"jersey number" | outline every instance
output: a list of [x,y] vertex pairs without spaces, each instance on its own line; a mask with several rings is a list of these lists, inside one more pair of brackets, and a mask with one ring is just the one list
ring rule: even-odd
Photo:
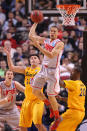
[[85,96],[86,95],[86,91],[85,88],[80,88],[81,94],[80,92],[80,96]]

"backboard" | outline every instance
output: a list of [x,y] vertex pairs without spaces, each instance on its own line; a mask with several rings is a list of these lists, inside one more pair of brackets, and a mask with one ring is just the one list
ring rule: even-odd
[[32,11],[38,9],[36,10],[41,10],[42,11],[44,15],[53,15],[57,16],[61,14],[59,12],[56,8],[56,5],[61,4],[80,4],[81,6],[81,7],[78,13],[76,14],[78,15],[82,15],[83,16],[87,15],[87,3],[86,5],[87,1],[87,0],[25,0],[27,1],[28,11],[27,9],[29,15]]

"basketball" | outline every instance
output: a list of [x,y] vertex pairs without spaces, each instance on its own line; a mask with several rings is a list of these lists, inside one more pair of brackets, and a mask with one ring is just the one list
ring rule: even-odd
[[43,21],[43,16],[42,12],[38,10],[35,10],[31,13],[30,17],[32,21],[32,22],[39,23]]

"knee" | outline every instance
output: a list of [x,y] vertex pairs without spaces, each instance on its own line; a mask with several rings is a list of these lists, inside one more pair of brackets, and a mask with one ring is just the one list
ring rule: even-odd
[[39,124],[35,124],[36,127],[39,131],[41,129],[41,125]]

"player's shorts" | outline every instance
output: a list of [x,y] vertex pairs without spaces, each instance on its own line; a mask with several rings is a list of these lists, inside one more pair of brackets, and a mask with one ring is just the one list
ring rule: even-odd
[[3,128],[4,126],[5,121],[9,126],[12,126],[10,127],[14,130],[19,129],[19,122],[20,114],[16,106],[15,105],[13,109],[7,109],[9,110],[6,109],[2,110],[4,109],[0,109],[0,127]]
[[60,89],[59,82],[59,69],[56,70],[56,68],[49,68],[45,66],[42,65],[40,72],[35,75],[34,80],[32,86],[32,87],[36,89],[40,89],[44,87],[44,86],[47,81],[47,94],[50,96],[55,96],[59,93]]
[[39,100],[31,101],[25,99],[23,102],[20,114],[20,118],[19,125],[21,127],[31,127],[32,123],[33,120],[34,124],[42,124],[42,118],[44,107],[44,103],[43,102]]
[[62,114],[63,121],[60,123],[56,131],[75,131],[77,127],[82,121],[84,117],[85,114],[86,113],[79,110],[72,109],[68,109],[64,114]]

